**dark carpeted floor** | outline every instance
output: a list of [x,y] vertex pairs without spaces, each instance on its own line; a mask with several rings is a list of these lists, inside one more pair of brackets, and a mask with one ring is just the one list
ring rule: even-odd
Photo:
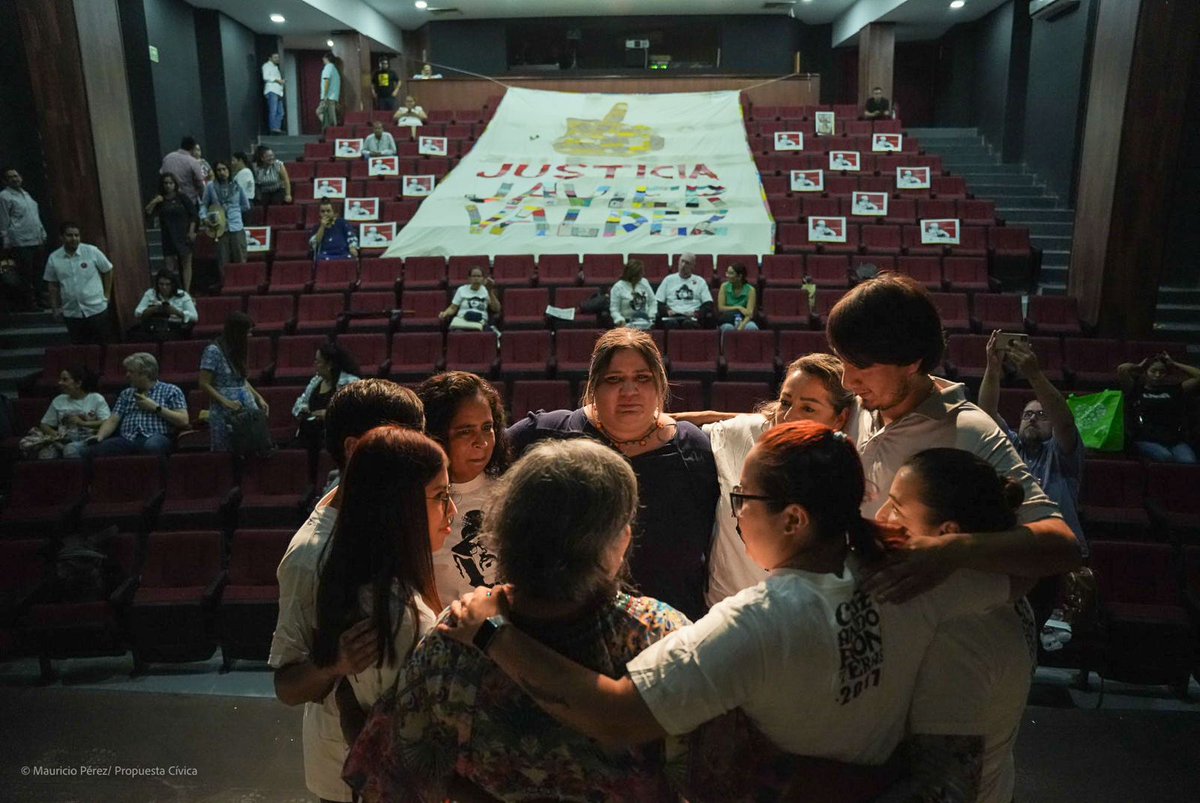
[[[95,690],[59,686],[0,686],[0,800],[60,802],[199,801],[206,803],[267,803],[312,800],[304,788],[301,761],[299,709],[288,709],[269,698]],[[1200,712],[1192,710],[1085,710],[1072,707],[1029,707],[1018,744],[1018,801],[1110,803],[1200,801]],[[34,776],[35,769],[67,768],[79,773],[64,777]],[[117,776],[118,767],[164,773],[145,777]],[[86,768],[98,768],[114,773],[107,776],[85,776]]]

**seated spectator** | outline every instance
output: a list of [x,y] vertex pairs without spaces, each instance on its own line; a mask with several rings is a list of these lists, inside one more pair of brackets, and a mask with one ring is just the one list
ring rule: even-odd
[[[378,707],[352,749],[345,768],[345,780],[368,800],[517,799],[558,800],[672,800],[661,742],[614,751],[603,750],[584,736],[537,710],[538,702],[486,657],[487,643],[479,639],[483,653],[434,629],[418,644],[400,683],[393,708]],[[495,545],[501,578],[516,586],[510,617],[544,650],[571,656],[589,670],[613,679],[625,676],[625,664],[643,648],[685,625],[685,617],[661,602],[624,593],[618,581],[631,540],[630,523],[637,511],[637,481],[629,464],[613,451],[589,440],[540,443],[499,480],[500,492],[485,521],[486,535]]]
[[260,145],[256,150],[252,166],[254,174],[256,198],[261,206],[277,205],[292,202],[292,194],[290,178],[284,164],[277,160],[271,148]]
[[439,73],[434,73],[431,64],[425,63],[422,68],[421,71],[413,76],[413,80],[425,80],[442,79],[443,75]]
[[[1000,606],[982,614],[959,617],[941,624],[921,666],[909,715],[915,778],[921,788],[953,789],[957,795],[913,798],[1011,802],[1014,794],[1015,768],[1012,754],[1036,663],[1034,612],[1023,597],[1014,604]],[[987,461],[961,449],[935,448],[922,451],[907,460],[892,482],[888,501],[876,516],[881,521],[903,528],[912,537],[926,539],[952,539],[964,533],[979,534],[1000,533],[1015,526],[1024,491],[1016,479],[1000,477]]]
[[405,96],[404,102],[395,112],[393,116],[396,125],[415,128],[423,125],[429,116],[411,94]]
[[452,496],[459,513],[452,533],[442,548],[433,553],[434,572],[440,597],[448,601],[481,586],[493,586],[499,581],[494,549],[482,536],[483,508],[494,490],[497,479],[507,468],[510,461],[503,401],[494,386],[475,374],[459,371],[450,371],[433,376],[423,382],[417,391],[425,409],[427,433],[439,443],[448,454]]
[[176,275],[165,267],[156,275],[154,288],[147,289],[134,311],[139,324],[133,328],[135,333],[152,340],[163,340],[187,337],[198,318],[194,301],[190,295],[180,287]]
[[757,299],[756,288],[747,282],[747,269],[742,263],[734,263],[726,269],[726,280],[719,289],[717,303],[721,332],[735,329],[739,331],[754,331],[759,328],[753,319],[757,309]]
[[385,130],[382,122],[376,120],[373,124],[373,133],[363,140],[362,152],[364,157],[371,157],[395,155],[397,151],[396,144],[391,134]]
[[1200,389],[1200,369],[1176,362],[1165,352],[1135,364],[1123,363],[1117,369],[1133,428],[1131,439],[1134,446],[1145,459],[1158,462],[1197,463],[1196,453],[1189,443],[1189,401]]
[[95,391],[97,377],[85,367],[61,370],[57,386],[63,392],[52,400],[40,423],[40,428],[47,438],[36,455],[37,459],[80,458],[84,456],[88,439],[93,437],[103,422],[110,417],[110,409],[103,396]]
[[649,330],[653,324],[655,301],[654,290],[644,275],[644,264],[637,258],[628,260],[621,277],[610,289],[610,315],[615,326],[625,326],[642,330]]
[[329,402],[335,391],[346,385],[359,380],[359,368],[353,356],[334,342],[326,342],[317,348],[314,358],[315,375],[297,398],[292,410],[293,417],[298,421],[297,435],[311,451],[319,451],[324,442],[324,419]]
[[706,281],[693,273],[697,259],[694,254],[686,252],[679,255],[677,272],[668,275],[659,286],[656,293],[656,298],[660,306],[662,325],[666,328],[695,328],[701,326],[712,309],[712,296]]
[[319,204],[320,222],[312,231],[309,241],[310,248],[314,250],[316,262],[335,259],[358,258],[359,253],[357,236],[354,227],[339,217],[333,203],[327,199]]
[[155,357],[149,353],[139,352],[126,357],[123,363],[130,386],[121,392],[110,415],[97,430],[94,445],[88,451],[88,456],[109,456],[148,453],[165,455],[173,448],[176,431],[188,425],[189,421],[186,399],[180,387],[158,380],[159,365]]
[[228,451],[232,449],[229,414],[245,408],[260,409],[269,416],[269,406],[258,391],[249,383],[247,368],[248,340],[255,323],[245,312],[231,312],[226,319],[222,334],[205,347],[201,360],[198,385],[210,398],[208,423],[212,451]]
[[864,108],[863,117],[867,119],[884,119],[892,117],[892,113],[889,100],[883,96],[883,92],[882,88],[877,86],[872,89],[872,95],[866,102]]
[[183,290],[189,290],[192,274],[193,247],[197,231],[197,207],[187,196],[178,191],[177,179],[171,174],[162,174],[160,178],[160,191],[145,207],[146,216],[156,218],[159,226],[165,268],[176,270],[182,278]]
[[[1077,510],[1079,490],[1085,451],[1071,410],[1063,396],[1042,373],[1036,355],[1026,340],[1013,339],[1003,351],[998,346],[998,330],[992,333],[987,345],[987,365],[979,392],[979,406],[995,420],[1048,497],[1058,505],[1064,519],[1076,536],[1086,557],[1086,543]],[[1036,398],[1026,404],[1015,432],[1000,414],[998,409],[1001,374],[1006,362],[1029,381]]]
[[490,314],[498,314],[502,308],[495,291],[495,283],[491,277],[485,277],[483,267],[472,267],[468,273],[469,284],[460,286],[456,291],[452,301],[448,307],[439,314],[439,319],[443,320],[450,319],[449,329],[482,331],[488,324]]

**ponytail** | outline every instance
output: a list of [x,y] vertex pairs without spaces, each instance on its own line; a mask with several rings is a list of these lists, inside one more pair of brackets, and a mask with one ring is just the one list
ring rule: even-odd
[[1024,488],[1013,478],[999,476],[992,465],[973,453],[951,448],[934,448],[924,450],[914,455],[904,464],[918,480],[920,501],[930,512],[930,524],[938,524],[953,521],[965,532],[996,532],[1011,529],[1017,525],[1016,512],[1024,500]]

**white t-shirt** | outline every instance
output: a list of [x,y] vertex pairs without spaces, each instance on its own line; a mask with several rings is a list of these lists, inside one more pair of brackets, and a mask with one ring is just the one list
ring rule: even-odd
[[65,394],[58,395],[51,402],[40,423],[53,428],[61,428],[69,441],[84,441],[96,431],[85,427],[70,427],[65,424],[65,417],[75,415],[89,421],[105,421],[111,414],[109,406],[101,394],[92,392],[79,399],[73,399]]
[[[169,305],[181,315],[185,324],[194,323],[198,320],[198,315],[193,298],[185,291],[181,290],[166,300]],[[144,293],[135,310],[135,315],[140,318],[149,307],[160,305],[163,300],[159,295],[156,289],[152,287]]]
[[233,177],[234,182],[242,189],[246,196],[247,200],[253,200],[255,197],[255,180],[253,172],[249,167],[244,167],[236,173]]
[[1015,770],[1012,753],[1027,699],[1037,654],[1034,614],[1024,598],[1013,605],[1005,605],[978,616],[963,617],[941,624],[921,667],[910,711],[910,731],[917,734],[985,736],[981,782],[976,803],[1009,803],[1014,796]]
[[61,300],[63,313],[66,317],[77,318],[90,317],[104,312],[109,305],[104,294],[101,274],[112,272],[113,265],[99,249],[86,243],[80,243],[74,255],[67,255],[65,248],[56,249],[48,258],[43,277],[45,281],[59,284],[61,289]]
[[424,115],[426,113],[420,105],[413,107],[402,106],[397,109],[399,116],[394,119],[397,126],[407,126],[411,127],[422,126],[424,121],[417,113]]
[[615,324],[619,326],[633,320],[653,321],[657,312],[653,288],[644,277],[633,288],[628,281],[620,280],[614,283],[610,290],[610,313]]
[[[360,673],[349,677],[350,684],[363,711],[368,711],[381,696],[394,685],[398,676],[406,665],[412,649],[421,636],[434,627],[439,612],[434,612],[419,594],[414,596],[418,620],[414,622],[407,603],[401,600],[398,583],[394,581],[391,602],[391,615],[393,623],[399,622],[393,641],[398,661],[393,665],[372,666]],[[372,595],[373,591],[369,585],[359,588],[359,604],[364,614],[370,616],[373,609]]]
[[903,737],[918,669],[940,623],[955,616],[981,612],[1002,604],[1010,593],[1008,576],[959,571],[931,591],[901,605],[877,604],[864,593],[847,565],[840,576],[788,569],[773,571],[767,580],[714,606],[705,617],[646,649],[627,665],[629,674],[658,723],[671,735],[683,734],[727,711],[739,707],[777,747],[789,753],[876,765],[884,763]]
[[694,273],[685,280],[677,273],[672,273],[665,278],[658,288],[656,297],[659,302],[665,303],[671,313],[689,315],[697,311],[703,303],[713,301],[707,282]]
[[486,326],[488,322],[488,303],[490,295],[486,286],[480,286],[478,290],[473,290],[469,284],[458,287],[451,303],[457,307],[456,317],[471,320],[474,316],[468,317],[463,313],[472,312],[479,312],[482,316],[482,320],[472,322],[480,322]]
[[[268,658],[269,665],[277,670],[287,665],[310,659],[317,620],[316,602],[321,554],[336,521],[338,509],[327,506],[335,490],[324,497],[292,539],[276,572],[280,591],[279,615]],[[306,787],[315,795],[331,801],[352,801],[352,789],[341,780],[341,769],[349,749],[342,736],[335,696],[332,692],[320,703],[305,702],[302,733]]]
[[709,562],[709,586],[705,597],[710,606],[766,580],[769,573],[756,564],[747,553],[731,511],[728,494],[740,481],[741,471],[746,458],[756,442],[769,427],[769,422],[760,414],[746,414],[722,421],[704,425],[702,429],[709,437],[716,466],[720,490],[715,517],[713,542]]
[[283,89],[282,76],[278,65],[269,60],[262,65],[261,73],[264,84],[264,95],[269,94],[283,95]]
[[495,554],[480,538],[483,516],[482,511],[496,480],[482,472],[478,477],[467,483],[451,483],[450,492],[458,511],[453,525],[454,529],[441,550],[433,554],[435,580],[441,601],[447,605],[453,600],[479,586],[493,587],[498,581],[498,567]]

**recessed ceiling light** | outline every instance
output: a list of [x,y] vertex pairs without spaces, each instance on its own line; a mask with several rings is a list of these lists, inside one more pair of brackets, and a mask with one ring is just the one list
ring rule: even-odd
[[334,42],[331,38],[326,41],[327,46],[332,49],[334,46]]
[[965,7],[965,0],[953,0],[949,5],[950,8],[956,10]]
[[285,17],[281,14],[276,13],[270,15],[270,20],[275,23],[283,23],[286,21]]
[[425,0],[417,0],[414,4],[417,9],[425,10],[428,6],[428,2]]
[[811,0],[800,0],[804,3],[810,3],[813,1]]

